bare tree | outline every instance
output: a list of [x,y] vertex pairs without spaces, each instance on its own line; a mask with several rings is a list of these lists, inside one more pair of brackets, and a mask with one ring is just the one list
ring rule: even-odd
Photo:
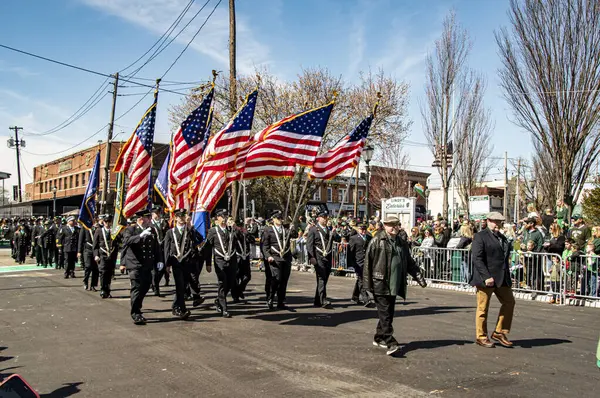
[[[467,110],[469,99],[465,94],[469,93],[473,85],[474,76],[467,68],[466,61],[471,48],[471,43],[466,31],[456,21],[454,11],[446,17],[443,26],[443,32],[440,38],[435,42],[435,53],[428,56],[426,63],[427,67],[426,98],[425,103],[421,105],[424,132],[432,152],[438,163],[438,173],[440,174],[443,193],[443,217],[448,218],[448,192],[451,180],[455,171],[452,167],[451,161],[452,155],[449,144],[458,137],[458,121],[463,120],[463,115]],[[453,149],[460,147],[454,141]]]
[[493,149],[490,142],[492,125],[489,110],[484,107],[483,98],[485,91],[485,84],[482,76],[473,76],[473,87],[470,93],[465,93],[465,110],[458,121],[457,129],[458,133],[456,151],[459,155],[455,163],[454,176],[460,199],[466,211],[467,219],[469,215],[469,197],[472,193],[473,189],[482,183],[495,163],[491,156]]
[[[387,152],[391,145],[400,146],[407,135],[411,123],[408,119],[408,84],[386,75],[383,70],[362,72],[359,82],[351,85],[345,82],[341,76],[335,76],[326,68],[303,69],[295,81],[281,81],[266,70],[258,70],[255,76],[237,76],[237,93],[249,93],[257,84],[260,75],[260,88],[253,129],[256,132],[285,117],[309,108],[323,105],[332,99],[334,92],[337,93],[336,102],[324,136],[321,151],[325,151],[335,145],[341,137],[348,133],[368,115],[378,98],[377,94],[381,93],[377,115],[372,124],[369,136],[370,143],[378,149],[377,153]],[[247,193],[254,198],[258,208],[266,208],[270,199],[272,205],[284,209],[291,183],[293,184],[290,214],[294,213],[297,203],[303,206],[313,194],[320,181],[311,181],[303,197],[300,196],[305,179],[305,170],[301,168],[293,179],[284,179],[264,178],[248,181]],[[216,83],[215,102],[215,116],[216,120],[213,124],[213,134],[227,122],[229,111],[228,80],[219,76]],[[176,130],[181,122],[200,103],[202,90],[197,90],[185,98],[182,103],[171,108],[170,113],[171,128]]]
[[398,196],[410,196],[410,191],[412,187],[407,186],[408,181],[406,168],[407,168],[409,157],[402,150],[402,142],[390,143],[387,151],[382,151],[377,160],[377,165],[371,165],[370,176],[370,194],[369,201],[375,210],[381,207],[381,200]]
[[598,0],[525,0],[519,1],[511,0],[509,13],[511,24],[511,30],[504,28],[495,34],[503,66],[499,72],[504,95],[514,113],[514,123],[529,132],[533,141],[538,147],[538,159],[542,168],[549,167],[556,171],[557,187],[556,197],[563,199],[570,210],[578,199],[591,167],[597,158],[600,150],[600,137],[598,126],[600,115],[600,11]]

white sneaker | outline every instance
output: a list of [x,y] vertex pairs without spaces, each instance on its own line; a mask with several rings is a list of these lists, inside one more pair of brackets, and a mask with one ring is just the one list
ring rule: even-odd
[[401,346],[399,344],[395,344],[391,346],[387,349],[386,355],[390,356],[397,352],[401,350]]
[[385,343],[381,342],[373,341],[373,346],[381,348],[387,348],[387,345]]

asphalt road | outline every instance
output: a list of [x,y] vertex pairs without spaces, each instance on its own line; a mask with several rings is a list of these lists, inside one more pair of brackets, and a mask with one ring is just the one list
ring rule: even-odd
[[[313,274],[293,272],[289,288],[290,311],[270,311],[262,304],[264,275],[255,271],[248,295],[249,304],[230,307],[233,319],[221,319],[208,304],[193,310],[189,321],[174,320],[170,312],[171,295],[165,298],[149,297],[145,303],[145,316],[151,321],[145,326],[134,326],[129,319],[128,279],[120,275],[114,283],[113,299],[101,300],[97,294],[84,291],[80,271],[77,279],[62,279],[60,270],[42,269],[34,271],[0,273],[0,376],[19,372],[45,397],[225,397],[410,397],[414,396],[533,397],[597,397],[600,373],[595,366],[595,350],[600,329],[600,310],[591,308],[557,307],[542,303],[518,301],[511,337],[517,347],[486,349],[474,345],[474,296],[465,293],[410,287],[408,300],[398,304],[395,323],[396,337],[404,346],[403,357],[392,358],[371,344],[376,321],[376,311],[355,306],[348,300],[354,279],[332,276],[328,289],[335,306],[332,310],[316,309],[311,305],[315,283]],[[202,274],[207,303],[216,296],[215,274]],[[497,314],[498,304],[494,301],[491,312]]]

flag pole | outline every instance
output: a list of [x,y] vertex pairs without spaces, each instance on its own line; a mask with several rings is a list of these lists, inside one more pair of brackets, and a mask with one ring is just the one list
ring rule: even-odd
[[296,165],[294,173],[290,180],[290,186],[288,192],[287,200],[283,217],[284,220],[288,219],[287,218],[292,193],[294,184],[294,180],[296,177],[297,172],[298,174],[298,168]]

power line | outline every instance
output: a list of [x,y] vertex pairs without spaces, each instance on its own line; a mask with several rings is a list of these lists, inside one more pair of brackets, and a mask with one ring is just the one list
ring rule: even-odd
[[86,138],[82,141],[66,149],[59,151],[51,153],[34,153],[23,150],[22,151],[28,154],[35,156],[51,156],[63,153],[71,150],[81,145],[97,135],[104,130],[105,127],[108,126],[108,123],[103,126],[97,131],[90,136]]

